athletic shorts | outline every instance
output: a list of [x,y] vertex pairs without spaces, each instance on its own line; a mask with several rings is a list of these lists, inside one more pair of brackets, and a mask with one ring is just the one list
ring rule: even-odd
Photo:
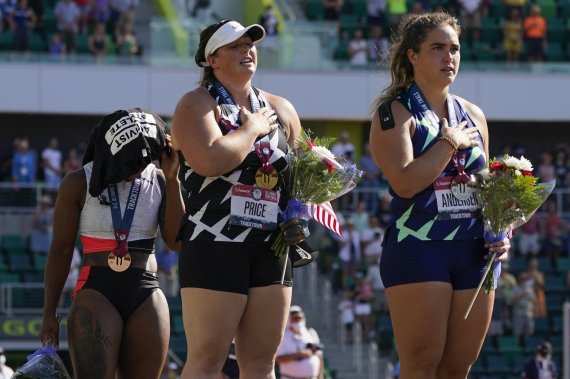
[[283,282],[284,286],[292,286],[292,272],[290,258],[285,263],[285,257],[276,257],[270,242],[236,242],[192,241],[185,240],[179,255],[179,274],[180,288],[201,288],[243,294],[247,294],[250,288],[267,286],[281,283],[285,264],[285,273]]
[[159,290],[159,286],[157,273],[135,268],[130,268],[123,272],[116,272],[107,267],[99,266],[82,266],[74,293],[74,298],[81,289],[89,289],[96,290],[104,296],[113,304],[120,314],[125,323],[129,318],[147,298],[151,296],[154,291]]
[[[380,263],[381,278],[386,288],[398,285],[432,281],[451,283],[453,290],[461,290],[477,288],[482,276],[483,270],[487,262],[483,257],[489,252],[484,247],[483,239],[448,241],[439,240],[435,241],[405,240],[397,242],[397,229],[393,226],[386,231]],[[494,274],[496,280],[500,272],[500,263],[496,263]]]

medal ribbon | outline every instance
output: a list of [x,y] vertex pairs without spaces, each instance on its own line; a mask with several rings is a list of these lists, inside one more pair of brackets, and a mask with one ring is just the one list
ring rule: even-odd
[[[237,114],[236,119],[238,125],[241,125],[241,121],[240,117],[239,110],[236,105],[236,104],[231,95],[220,82],[217,81],[212,84],[215,90],[222,100],[219,104],[225,104],[233,106],[232,108],[237,110]],[[250,93],[249,97],[252,113],[258,112],[256,111],[260,109],[260,103],[258,98],[254,94],[254,96]]]
[[274,169],[272,165],[269,162],[271,154],[270,142],[266,141],[255,144],[255,150],[261,161],[262,165],[260,169],[263,173],[268,175],[272,173]]
[[[435,122],[435,117],[428,104],[416,83],[414,82],[410,88],[411,98],[423,111],[431,122]],[[464,185],[470,181],[470,176],[464,171],[466,156],[466,152],[458,152],[452,157],[452,161],[458,173],[458,174],[453,180]],[[446,103],[448,111],[449,120],[448,120],[450,127],[457,127],[458,123],[457,114],[454,105],[454,100],[449,94],[447,97]]]
[[128,250],[127,242],[129,233],[131,228],[137,203],[139,198],[142,181],[140,177],[136,177],[133,181],[129,192],[128,199],[123,216],[121,217],[120,201],[116,184],[111,184],[107,187],[108,195],[110,200],[113,225],[115,238],[117,242],[117,246],[113,251],[114,256],[122,258],[127,254]]

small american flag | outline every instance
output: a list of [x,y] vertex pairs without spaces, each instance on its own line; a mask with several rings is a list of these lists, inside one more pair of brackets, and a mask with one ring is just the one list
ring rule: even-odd
[[308,207],[310,215],[317,221],[322,224],[329,229],[341,236],[342,236],[342,232],[338,220],[330,202],[326,202],[321,204],[310,204]]

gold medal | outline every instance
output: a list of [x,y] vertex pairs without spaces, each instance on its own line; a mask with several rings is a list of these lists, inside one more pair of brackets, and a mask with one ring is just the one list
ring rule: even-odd
[[255,180],[258,187],[266,189],[273,189],[277,185],[278,181],[278,174],[276,169],[274,167],[269,174],[263,172],[261,168],[256,171]]
[[108,264],[111,269],[116,272],[122,272],[126,270],[130,267],[132,258],[128,252],[125,256],[121,257],[116,256],[115,254],[111,252],[108,256]]

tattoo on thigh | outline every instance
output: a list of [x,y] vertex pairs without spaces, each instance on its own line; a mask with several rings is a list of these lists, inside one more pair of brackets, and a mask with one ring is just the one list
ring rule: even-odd
[[100,378],[104,377],[107,369],[108,363],[107,349],[111,347],[111,341],[109,337],[103,333],[100,323],[95,318],[90,310],[82,306],[72,307],[70,316],[71,326],[74,336],[75,354],[78,367],[75,368],[77,378],[82,379]]

